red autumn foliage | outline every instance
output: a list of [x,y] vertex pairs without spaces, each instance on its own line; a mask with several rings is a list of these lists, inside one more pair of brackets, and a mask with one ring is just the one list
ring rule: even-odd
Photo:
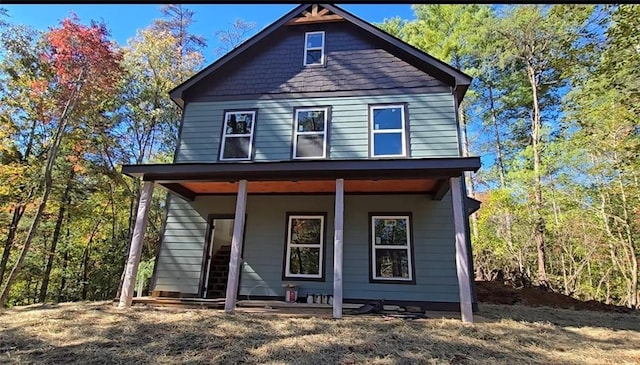
[[50,63],[55,73],[56,79],[55,81],[63,92],[69,94],[75,88],[81,86],[81,90],[84,100],[96,100],[96,95],[104,93],[108,96],[114,92],[121,70],[120,65],[121,55],[108,39],[108,32],[105,25],[93,22],[88,26],[79,23],[78,17],[72,13],[70,18],[62,20],[60,27],[51,29],[46,36],[50,46],[48,52],[42,56],[44,60]]
[[46,92],[48,85],[48,83],[44,80],[36,80],[31,83],[31,97],[34,98],[42,97],[42,95]]

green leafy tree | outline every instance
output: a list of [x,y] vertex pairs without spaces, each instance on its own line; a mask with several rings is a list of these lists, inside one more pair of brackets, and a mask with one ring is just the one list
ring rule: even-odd
[[640,38],[636,31],[640,25],[640,5],[619,5],[613,10],[611,18],[612,23],[607,32],[607,40],[598,64],[592,71],[592,78],[575,80],[576,88],[567,98],[568,114],[567,119],[571,126],[577,129],[570,142],[582,153],[579,168],[591,189],[581,192],[587,207],[599,217],[599,227],[606,240],[612,270],[622,278],[626,289],[622,295],[626,304],[630,306],[638,306],[638,281],[639,267],[638,258],[640,234],[640,188],[638,182],[640,167],[640,131],[637,120],[640,102]]
[[504,66],[526,75],[530,93],[530,151],[533,168],[534,204],[534,239],[536,243],[538,280],[541,285],[548,286],[545,232],[544,201],[542,180],[545,171],[541,161],[544,148],[543,131],[543,99],[548,96],[551,100],[556,90],[566,84],[566,78],[563,74],[563,69],[572,64],[575,48],[580,47],[583,34],[593,10],[593,6],[563,5],[546,6],[530,5],[509,6],[494,31],[498,34],[501,61]]
[[106,26],[95,23],[88,27],[79,23],[76,16],[63,20],[59,28],[55,28],[46,33],[47,51],[41,56],[53,71],[50,79],[39,80],[43,85],[43,89],[50,90],[54,98],[51,103],[53,108],[47,111],[45,122],[54,125],[54,131],[47,144],[47,151],[40,186],[42,190],[40,200],[19,256],[0,293],[0,305],[4,305],[8,298],[11,287],[19,272],[37,231],[50,196],[53,185],[53,173],[62,142],[75,116],[82,113],[102,111],[104,99],[116,90],[115,86],[119,72],[119,54],[112,49],[112,45],[107,39]]

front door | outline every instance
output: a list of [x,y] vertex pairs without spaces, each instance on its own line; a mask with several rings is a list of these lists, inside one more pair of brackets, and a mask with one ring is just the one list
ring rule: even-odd
[[228,276],[228,271],[230,258],[231,244],[233,233],[234,219],[230,218],[212,218],[209,225],[207,260],[205,265],[206,271],[203,294],[203,298],[224,298],[226,294],[226,287]]

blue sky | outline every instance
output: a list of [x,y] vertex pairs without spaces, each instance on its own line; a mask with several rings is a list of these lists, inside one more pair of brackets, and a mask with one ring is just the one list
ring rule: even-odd
[[[161,5],[145,4],[32,4],[24,5],[18,4],[4,5],[0,3],[0,7],[7,8],[10,17],[9,22],[15,24],[26,24],[38,29],[45,30],[58,25],[59,21],[68,16],[71,11],[75,12],[83,23],[87,24],[92,20],[103,20],[107,25],[113,38],[121,45],[125,45],[127,40],[135,35],[137,29],[141,29],[149,25],[152,21],[160,16],[159,10]],[[208,48],[205,52],[206,61],[211,62],[216,58],[214,51],[217,45],[217,41],[214,35],[215,31],[229,29],[234,19],[240,18],[246,21],[251,21],[257,24],[254,33],[268,25],[297,6],[296,4],[185,4],[185,6],[195,12],[195,23],[192,27],[191,32],[204,36],[208,42]],[[342,8],[363,19],[372,23],[380,22],[387,18],[398,16],[405,19],[414,19],[413,12],[410,4],[337,4]]]

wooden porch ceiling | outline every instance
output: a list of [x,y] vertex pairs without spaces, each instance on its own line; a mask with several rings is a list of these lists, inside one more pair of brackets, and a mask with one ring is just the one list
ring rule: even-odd
[[[433,192],[438,184],[436,180],[345,180],[345,193],[428,193]],[[306,180],[302,181],[248,181],[247,189],[249,194],[275,194],[298,193],[335,193],[335,180]],[[191,191],[196,195],[203,194],[235,194],[238,190],[238,182],[184,182],[180,183],[182,187]]]
[[248,180],[248,194],[334,193],[336,179],[344,179],[345,193],[417,193],[432,194],[433,199],[440,200],[449,190],[449,178],[463,175],[463,171],[477,171],[480,166],[480,157],[444,157],[441,158],[395,159],[343,160],[295,161],[278,161],[268,162],[155,164],[145,165],[123,165],[122,172],[132,177],[140,177],[145,181],[151,181],[188,200],[193,200],[199,194],[237,194],[239,180]]

